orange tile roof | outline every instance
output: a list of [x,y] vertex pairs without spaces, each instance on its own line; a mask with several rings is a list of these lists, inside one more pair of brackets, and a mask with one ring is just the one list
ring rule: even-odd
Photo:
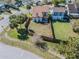
[[43,13],[42,15],[43,12],[48,12],[50,7],[50,5],[46,5],[42,6],[39,6],[33,7],[32,14],[33,17],[43,17]]

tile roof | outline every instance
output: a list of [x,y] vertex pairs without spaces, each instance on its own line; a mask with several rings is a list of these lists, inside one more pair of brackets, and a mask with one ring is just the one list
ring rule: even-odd
[[50,5],[46,5],[42,6],[39,6],[33,7],[32,14],[33,17],[43,17],[43,13],[42,15],[43,12],[48,12],[50,7]]
[[53,12],[65,12],[65,7],[53,7]]

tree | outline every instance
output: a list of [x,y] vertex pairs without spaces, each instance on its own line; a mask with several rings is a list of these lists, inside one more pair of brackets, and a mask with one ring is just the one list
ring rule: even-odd
[[65,0],[52,0],[52,1],[56,7],[57,6],[58,6],[59,3],[65,3]]
[[12,24],[9,24],[13,27],[16,27],[17,28],[20,23],[20,27],[21,29],[21,25],[25,23],[24,22],[27,20],[27,16],[23,14],[20,15],[16,15],[18,16],[14,15],[10,16],[10,23]]
[[15,18],[18,20],[17,23],[20,24],[20,29],[21,27],[21,25],[27,20],[27,16],[23,14],[19,15]]
[[31,18],[32,20],[32,14],[30,13],[28,14],[27,15],[28,18],[25,24],[26,31],[28,32],[28,28],[30,24]]
[[28,10],[31,9],[31,5],[27,5],[26,7]]
[[10,23],[10,27],[12,28],[16,28],[17,29],[18,28],[18,24],[16,19],[16,15],[13,15],[9,17],[10,21],[9,19]]
[[68,42],[65,46],[63,43],[59,44],[61,45],[57,47],[60,47],[58,49],[61,54],[65,55],[66,59],[79,59],[79,46],[78,39],[77,38],[69,37]]

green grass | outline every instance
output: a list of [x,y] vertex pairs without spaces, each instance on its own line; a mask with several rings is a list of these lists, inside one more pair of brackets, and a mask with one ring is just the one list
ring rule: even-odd
[[18,33],[17,33],[16,29],[11,29],[8,33],[9,36],[13,38],[19,38],[16,36],[20,34]]
[[55,35],[57,39],[65,40],[69,38],[70,37],[78,36],[73,32],[73,31],[72,27],[70,23],[58,22],[54,23],[53,24],[55,32]]
[[[20,33],[18,33],[16,28],[12,29],[11,29],[7,32],[10,37],[15,38],[17,39],[19,34]],[[22,24],[21,27],[21,29],[25,29],[24,24]],[[20,26],[17,28],[20,29]]]
[[29,44],[27,43],[29,42],[18,41],[14,41],[6,39],[0,39],[0,42],[2,42],[6,44],[20,48],[25,49],[23,50],[27,50],[42,57],[45,59],[61,59],[59,58],[58,57],[51,54],[46,51],[46,52],[43,51],[33,45]]
[[[56,39],[57,39],[65,41],[69,39],[69,37],[79,37],[79,35],[77,35],[77,34],[73,32],[72,27],[70,23],[65,23],[67,22],[63,23],[65,22],[55,22],[51,24],[54,26],[54,27]],[[35,49],[32,45],[31,48],[33,49],[30,49],[30,46],[27,44],[23,43],[21,44],[17,42],[16,44],[16,42],[12,42],[12,44],[10,41],[10,45],[17,46],[30,51],[32,51],[32,52],[44,57],[45,59],[49,59],[48,58],[51,59],[51,55],[47,52],[45,53],[46,52],[43,53],[36,48]],[[57,43],[52,43],[54,42],[50,43],[52,42],[47,42],[49,49],[52,49],[59,52],[58,49],[61,47],[59,46],[63,47],[61,45]],[[17,32],[15,28],[14,30],[10,30],[8,33],[10,37],[17,38],[18,33]],[[56,59],[58,57],[54,57],[53,55],[53,59]],[[27,41],[26,39],[26,43],[29,42],[31,41],[29,40]],[[7,43],[8,43],[8,42],[7,41]],[[17,45],[17,44],[18,44],[19,45]],[[27,45],[27,46],[26,47],[26,45]],[[41,53],[40,54],[40,52],[41,52]],[[50,58],[49,58],[49,57],[50,57]]]
[[[59,58],[58,57],[53,55],[46,51],[46,52],[43,51],[35,46],[31,41],[31,37],[27,40],[26,41],[22,41],[17,38],[17,37],[18,34],[16,30],[17,29],[13,29],[12,31],[12,29],[8,32],[7,32],[10,37],[14,38],[15,40],[15,41],[13,40],[14,41],[4,38],[6,39],[1,39],[0,41],[9,45],[10,45],[21,48],[25,50],[27,50],[36,54],[44,58],[45,59],[61,59]],[[16,39],[15,39],[15,38],[16,38]],[[17,39],[17,41],[16,40]]]
[[[56,38],[57,39],[62,41],[66,41],[69,40],[69,37],[74,37],[79,38],[79,35],[73,32],[72,27],[70,23],[59,22],[55,22],[51,24],[54,26],[54,30]],[[47,42],[48,45],[50,49],[52,48],[56,50],[59,49],[60,44],[56,43]]]
[[26,10],[27,9],[26,6],[22,6],[18,8],[21,10]]

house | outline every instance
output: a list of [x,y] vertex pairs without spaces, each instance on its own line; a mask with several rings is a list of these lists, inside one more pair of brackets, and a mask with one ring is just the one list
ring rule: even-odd
[[32,17],[34,22],[45,23],[49,22],[48,21],[48,10],[49,12],[50,5],[45,5],[41,6],[37,6],[33,8],[32,13]]
[[5,4],[0,4],[0,12],[5,12],[9,10],[6,6]]
[[15,6],[18,7],[23,6],[22,1],[19,1],[15,3]]
[[67,10],[68,8],[68,14],[74,18],[79,18],[79,4],[78,3],[74,3],[72,4],[68,4],[67,8],[68,6]]
[[37,5],[38,3],[41,4],[47,4],[52,2],[52,0],[34,0],[34,1]]
[[66,21],[67,15],[67,13],[65,7],[53,7],[52,11],[51,12],[52,16],[52,20],[55,20]]
[[40,1],[41,2],[43,1],[41,0],[32,0],[36,3]]
[[65,0],[66,4],[75,3],[76,0]]

